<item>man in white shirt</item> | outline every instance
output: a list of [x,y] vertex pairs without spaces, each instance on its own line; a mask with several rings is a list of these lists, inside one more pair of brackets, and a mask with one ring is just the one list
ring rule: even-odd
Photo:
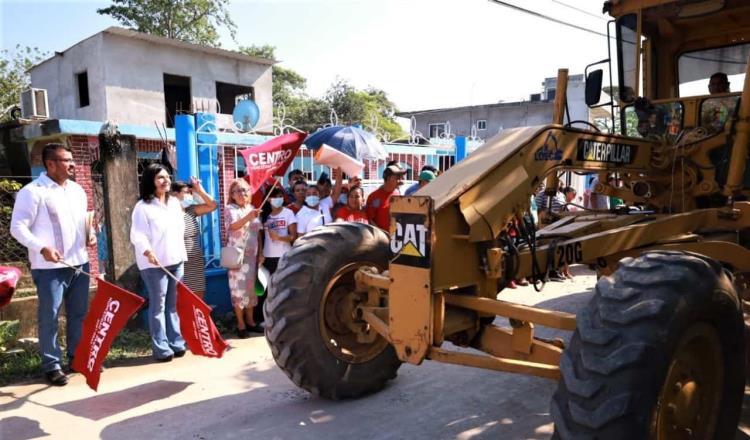
[[[10,229],[11,235],[28,249],[32,278],[37,288],[38,302],[38,331],[42,368],[49,383],[58,386],[67,385],[67,378],[61,368],[62,353],[57,341],[59,309],[64,300],[66,313],[66,346],[69,365],[81,335],[82,323],[88,309],[89,271],[88,255],[86,247],[95,245],[95,236],[91,234],[87,211],[87,196],[81,186],[71,180],[75,173],[75,165],[70,149],[62,144],[48,144],[43,148],[42,159],[46,171],[18,192],[13,210]],[[81,270],[71,269],[68,264]]]

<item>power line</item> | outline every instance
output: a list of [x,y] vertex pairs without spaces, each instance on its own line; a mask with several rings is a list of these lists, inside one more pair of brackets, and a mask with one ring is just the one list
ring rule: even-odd
[[604,21],[608,21],[609,20],[604,17],[601,16],[603,15],[598,15],[579,8],[558,0],[549,0],[552,2],[573,10],[577,11],[589,16],[597,18]]
[[530,10],[499,0],[487,0],[493,3],[513,9],[524,13],[556,23],[576,29],[589,33],[607,38],[609,36],[603,33],[574,24]]

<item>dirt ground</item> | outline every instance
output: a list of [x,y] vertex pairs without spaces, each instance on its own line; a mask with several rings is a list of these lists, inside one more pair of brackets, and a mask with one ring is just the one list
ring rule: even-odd
[[[264,338],[256,337],[246,340],[232,340],[233,349],[220,360],[187,356],[167,364],[154,364],[148,360],[106,370],[103,374],[98,393],[88,390],[81,375],[75,375],[66,388],[51,388],[39,383],[0,388],[0,439],[21,440],[42,437],[58,439],[75,438],[131,439],[136,438],[172,439],[462,439],[548,439],[553,431],[548,403],[556,386],[555,382],[543,379],[427,362],[420,366],[403,365],[398,376],[383,392],[354,401],[332,402],[314,397],[299,389],[276,367]],[[588,301],[594,281],[593,275],[580,272],[573,281],[548,284],[541,294],[524,287],[502,295],[504,299],[574,313]],[[750,440],[750,410],[746,409],[736,440]],[[537,333],[543,337],[566,336],[543,328]]]

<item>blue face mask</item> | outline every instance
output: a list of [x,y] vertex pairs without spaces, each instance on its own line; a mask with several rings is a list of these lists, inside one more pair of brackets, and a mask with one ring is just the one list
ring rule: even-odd
[[271,198],[270,201],[272,208],[278,208],[282,206],[284,201],[285,200],[281,197],[277,198]]
[[348,194],[341,194],[338,199],[339,203],[346,205],[348,201]]
[[308,206],[313,207],[318,205],[320,200],[319,196],[318,196],[310,195],[312,196],[308,196],[305,198],[305,202]]

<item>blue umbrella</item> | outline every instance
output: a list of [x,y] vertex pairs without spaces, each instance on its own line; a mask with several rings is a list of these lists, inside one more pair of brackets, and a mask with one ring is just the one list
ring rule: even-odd
[[325,144],[350,156],[358,160],[386,160],[387,154],[383,146],[373,134],[357,127],[349,126],[333,126],[318,131],[309,136],[304,143],[310,150],[316,150]]

